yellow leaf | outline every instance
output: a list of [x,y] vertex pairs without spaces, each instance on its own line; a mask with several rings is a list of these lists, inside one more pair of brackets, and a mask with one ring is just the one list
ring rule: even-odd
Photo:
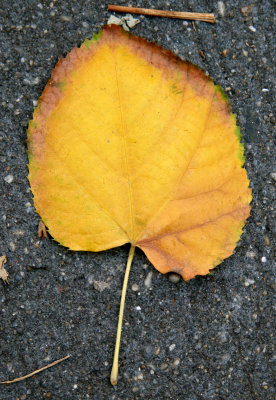
[[118,27],[111,25],[59,62],[41,97],[28,131],[30,180],[36,208],[53,237],[59,242],[73,250],[101,251],[129,242],[141,248],[156,268],[163,273],[174,271],[180,273],[185,280],[204,274],[232,254],[250,210],[251,193],[243,163],[243,151],[235,118],[224,95],[201,70],[155,45],[121,31]]
[[176,271],[186,280],[207,273],[224,259],[232,254],[250,212],[251,191],[243,163],[243,150],[235,117],[224,94],[200,69],[156,45],[122,31],[119,27],[112,25],[106,27],[97,35],[69,53],[66,58],[59,61],[41,97],[28,130],[29,176],[36,209],[55,240],[73,250],[100,251],[130,242],[131,246],[122,294],[113,367],[111,375],[111,384],[117,384],[119,346],[127,281],[135,247],[141,248],[155,267],[161,272]]

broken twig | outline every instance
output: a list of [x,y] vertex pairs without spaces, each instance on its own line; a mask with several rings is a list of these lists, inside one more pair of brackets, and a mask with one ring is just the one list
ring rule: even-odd
[[193,20],[203,21],[211,23],[215,23],[215,18],[214,14],[204,13],[199,13],[183,12],[163,10],[150,9],[122,6],[112,5],[108,4],[108,10],[111,11],[127,13],[138,14],[152,16],[166,17],[173,18]]
[[8,381],[0,381],[0,384],[9,384],[21,381],[26,379],[32,376],[37,374],[42,371],[51,367],[61,362],[70,357],[72,356],[70,355],[68,355],[51,363],[37,370],[33,371],[33,372],[21,377]]

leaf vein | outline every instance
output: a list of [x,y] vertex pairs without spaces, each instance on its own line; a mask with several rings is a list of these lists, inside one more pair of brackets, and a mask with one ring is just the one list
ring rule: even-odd
[[189,169],[189,165],[190,165],[198,149],[198,147],[201,141],[205,131],[205,127],[207,124],[212,109],[212,105],[215,97],[215,92],[210,103],[210,105],[206,118],[205,123],[200,136],[194,150],[191,155],[190,159],[187,164],[187,165],[176,184],[172,194],[159,208],[154,214],[153,216],[147,224],[147,227],[140,233],[138,239],[137,237],[137,242],[141,236],[144,235],[145,231],[147,230],[149,225],[156,219],[158,215],[173,198],[178,187],[180,183],[186,174]]
[[81,184],[75,176],[73,171],[70,167],[59,155],[52,146],[48,143],[48,146],[55,155],[65,169],[70,172],[71,177],[77,185],[81,188],[83,192],[85,192],[92,201],[92,202],[96,204],[100,210],[101,210],[112,220],[117,224],[124,233],[128,236],[127,232],[126,231],[113,216],[109,213],[107,209],[105,208],[94,198],[83,184]]
[[172,232],[167,232],[163,234],[153,236],[149,238],[139,241],[139,245],[147,246],[147,243],[161,239],[167,236],[172,236],[180,234],[191,230],[198,229],[205,225],[217,223],[220,219],[226,216],[231,215],[238,211],[243,211],[249,210],[247,206],[236,207],[235,209],[225,213],[219,215],[211,220],[202,222],[203,223],[193,225],[193,226],[176,231]]
[[123,142],[124,156],[125,163],[127,176],[128,186],[128,191],[129,205],[131,221],[131,236],[130,240],[132,243],[134,236],[134,210],[133,197],[130,176],[129,164],[127,147],[126,138],[126,122],[124,121],[122,108],[122,104],[120,94],[119,82],[118,77],[118,69],[117,65],[116,56],[114,46],[112,46],[113,54],[114,57],[115,77],[117,89],[118,100],[120,111],[120,115],[122,128],[122,132],[121,137]]

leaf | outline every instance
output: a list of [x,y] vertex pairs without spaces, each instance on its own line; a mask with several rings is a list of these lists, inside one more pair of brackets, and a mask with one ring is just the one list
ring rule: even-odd
[[99,251],[131,243],[122,293],[113,366],[111,374],[111,384],[117,384],[119,350],[125,297],[130,268],[136,246],[142,249],[155,267],[163,274],[173,270],[187,280],[199,275],[205,275],[233,252],[250,211],[251,192],[244,165],[243,147],[240,142],[240,132],[226,96],[200,69],[156,45],[125,32],[115,25],[108,25],[97,35],[69,53],[66,58],[59,61],[41,97],[28,130],[29,177],[36,209],[55,240],[73,250]]
[[226,97],[200,69],[157,46],[124,32],[118,27],[110,25],[58,63],[40,99],[28,132],[30,182],[34,196],[35,207],[52,235],[58,242],[72,250],[99,251],[122,245],[128,242],[142,249],[155,267],[162,273],[173,271],[182,275],[185,280],[207,273],[224,259],[232,254],[250,210],[251,192],[248,185],[239,130]]
[[38,237],[41,238],[46,238],[48,237],[46,228],[43,222],[44,221],[39,221],[38,230]]
[[6,256],[0,256],[0,279],[2,279],[4,283],[9,283],[9,274],[6,270],[4,266],[4,265],[7,261],[7,260]]

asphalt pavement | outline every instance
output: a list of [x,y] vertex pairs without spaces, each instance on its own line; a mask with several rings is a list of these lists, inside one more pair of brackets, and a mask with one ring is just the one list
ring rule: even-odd
[[142,252],[136,251],[129,283],[121,346],[119,382],[116,388],[109,384],[121,290],[129,245],[99,253],[71,252],[51,239],[39,239],[37,233],[39,218],[34,209],[27,176],[26,129],[32,113],[58,59],[99,31],[109,18],[106,1],[80,0],[55,0],[51,1],[17,0],[10,2],[0,0],[0,74],[1,78],[0,107],[0,256],[7,255],[6,268],[10,275],[9,286],[0,281],[0,381],[24,375],[68,354],[70,358],[57,365],[21,382],[0,386],[0,400],[86,400],[168,399],[183,400],[272,400],[276,394],[273,385],[273,335],[275,328],[273,317],[273,294],[275,290],[274,256],[275,246],[275,192],[276,170],[273,136],[275,132],[275,21],[275,4],[272,0],[260,1],[233,0],[227,1],[133,1],[129,3],[117,0],[116,4],[194,12],[214,12],[217,18],[216,24],[151,17],[138,17],[141,22],[132,29],[133,33],[155,42],[202,67],[228,95],[242,132],[246,158],[245,164],[253,191],[251,215],[235,253],[209,275],[186,282],[176,282],[155,270]]

